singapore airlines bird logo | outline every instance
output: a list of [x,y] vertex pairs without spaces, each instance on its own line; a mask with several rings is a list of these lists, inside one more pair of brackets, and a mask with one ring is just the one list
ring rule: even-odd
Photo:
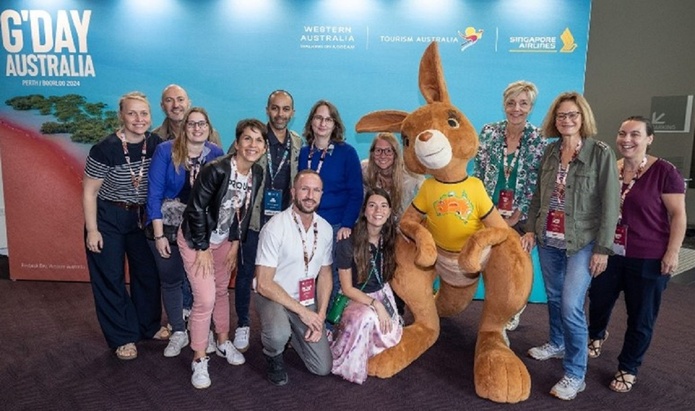
[[458,33],[463,40],[461,46],[461,51],[462,51],[478,42],[482,37],[483,33],[483,29],[477,30],[473,26],[467,27],[463,34],[460,30]]
[[568,27],[566,28],[561,35],[560,38],[563,44],[562,48],[561,48],[560,52],[571,53],[577,48],[577,44],[575,43],[574,38]]

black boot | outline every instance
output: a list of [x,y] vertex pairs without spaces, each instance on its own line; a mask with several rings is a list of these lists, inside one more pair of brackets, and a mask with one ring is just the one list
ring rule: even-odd
[[263,355],[268,363],[268,370],[267,377],[269,381],[273,384],[277,386],[282,386],[288,383],[288,375],[284,366],[283,355],[282,353],[274,357],[271,357],[265,354]]

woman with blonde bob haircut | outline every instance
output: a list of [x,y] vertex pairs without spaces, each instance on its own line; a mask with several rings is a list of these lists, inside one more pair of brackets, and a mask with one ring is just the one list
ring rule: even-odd
[[[538,92],[536,86],[530,82],[521,80],[509,84],[503,92],[503,108],[505,120],[484,124],[479,136],[479,145],[474,164],[473,175],[481,179],[488,194],[508,225],[520,231],[528,217],[528,209],[538,181],[538,172],[541,159],[547,145],[547,140],[543,138],[540,129],[527,120],[532,111]],[[518,327],[521,313],[525,307],[508,321],[505,329],[513,330]],[[542,288],[542,281],[535,281],[534,284]]]
[[382,132],[375,136],[369,150],[369,158],[361,161],[364,191],[375,188],[381,188],[388,192],[394,206],[392,211],[397,221],[410,204],[424,180],[424,176],[409,172],[405,167],[400,146],[394,134],[389,132]]
[[558,141],[549,145],[542,158],[538,185],[530,205],[522,245],[528,250],[538,241],[539,258],[548,298],[549,326],[549,342],[528,351],[529,356],[537,360],[563,358],[564,376],[549,392],[562,400],[571,400],[586,387],[585,381],[588,353],[588,329],[584,307],[586,296],[592,277],[598,276],[606,269],[608,258],[612,251],[620,204],[620,189],[615,156],[612,149],[605,143],[592,138],[597,132],[594,116],[584,97],[577,92],[566,92],[557,97],[551,106],[542,127],[545,137],[560,137]]

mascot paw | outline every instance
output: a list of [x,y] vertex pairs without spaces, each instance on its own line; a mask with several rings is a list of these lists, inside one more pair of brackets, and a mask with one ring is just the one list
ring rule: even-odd
[[520,359],[507,347],[496,345],[495,349],[483,350],[476,356],[474,368],[476,393],[481,397],[489,399],[495,402],[506,403],[515,403],[526,400],[530,396],[531,383],[530,376],[526,367]]
[[416,264],[421,267],[430,267],[434,265],[436,261],[437,257],[437,251],[436,247],[434,243],[430,244],[424,245],[418,248],[415,259]]
[[385,352],[380,353],[380,354],[370,358],[368,361],[368,375],[373,376],[380,378],[390,378],[398,371],[394,369],[394,364],[392,356]]

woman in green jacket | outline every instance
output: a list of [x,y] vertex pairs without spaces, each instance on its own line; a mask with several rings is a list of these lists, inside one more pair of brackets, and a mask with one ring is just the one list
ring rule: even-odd
[[549,342],[529,350],[528,355],[538,360],[563,358],[564,377],[551,389],[551,394],[563,400],[571,400],[586,387],[584,381],[587,364],[588,329],[584,309],[586,294],[592,278],[605,270],[612,247],[619,210],[619,187],[615,156],[609,145],[592,138],[597,132],[593,113],[583,96],[575,92],[568,92],[556,97],[542,125],[542,134],[549,137],[558,136],[560,140],[548,146],[541,162],[539,182],[530,206],[522,244],[528,249],[538,242],[541,267],[547,293],[550,329]]

